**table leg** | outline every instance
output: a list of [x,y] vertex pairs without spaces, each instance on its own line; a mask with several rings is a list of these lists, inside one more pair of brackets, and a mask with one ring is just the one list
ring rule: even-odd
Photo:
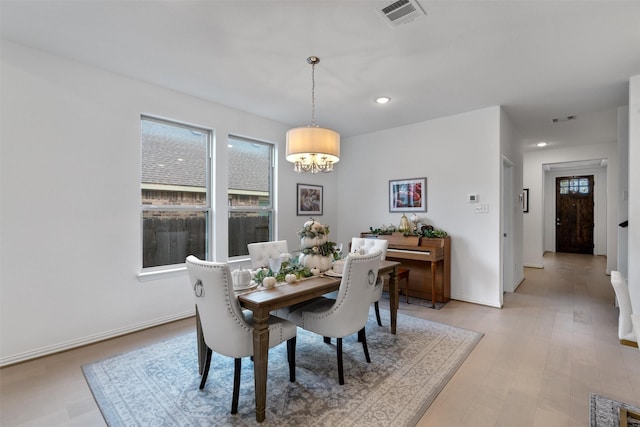
[[397,268],[393,266],[393,269],[389,275],[390,313],[391,323],[390,329],[392,334],[396,334],[397,316],[397,312],[399,304],[398,284],[397,275]]
[[269,312],[262,310],[257,310],[253,312],[254,328],[253,333],[254,367],[255,397],[256,405],[256,422],[262,422],[265,418],[267,383],[267,377],[269,342],[269,330],[268,326]]
[[433,261],[429,264],[431,264],[431,272],[432,280],[431,289],[432,299],[431,297],[432,303],[432,308],[435,309],[435,288],[436,274],[437,264]]

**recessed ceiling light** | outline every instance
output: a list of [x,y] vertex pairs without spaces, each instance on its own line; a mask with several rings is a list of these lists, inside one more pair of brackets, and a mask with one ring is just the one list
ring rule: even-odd
[[391,99],[389,97],[383,96],[384,97],[379,97],[375,99],[375,102],[379,104],[384,104],[388,103]]
[[548,143],[543,141],[540,142],[536,144],[539,147],[544,147],[548,145]]

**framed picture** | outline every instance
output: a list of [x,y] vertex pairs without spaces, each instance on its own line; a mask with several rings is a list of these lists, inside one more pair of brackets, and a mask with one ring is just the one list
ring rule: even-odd
[[413,179],[389,180],[389,212],[417,212],[419,211],[426,212],[426,196],[427,198],[426,178],[411,178]]
[[522,201],[522,208],[524,213],[528,213],[529,211],[529,189],[527,188],[523,189],[523,193],[521,195]]
[[323,186],[318,185],[297,184],[297,216],[319,215],[323,215]]

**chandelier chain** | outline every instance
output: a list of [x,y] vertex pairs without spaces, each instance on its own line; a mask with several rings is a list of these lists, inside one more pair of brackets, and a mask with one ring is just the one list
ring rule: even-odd
[[315,119],[315,67],[316,63],[312,61],[312,114],[312,118],[311,123],[314,128],[316,126]]

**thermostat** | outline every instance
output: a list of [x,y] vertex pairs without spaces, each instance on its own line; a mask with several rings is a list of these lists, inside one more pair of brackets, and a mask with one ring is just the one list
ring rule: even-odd
[[469,203],[477,203],[479,200],[478,194],[469,194],[468,199]]

